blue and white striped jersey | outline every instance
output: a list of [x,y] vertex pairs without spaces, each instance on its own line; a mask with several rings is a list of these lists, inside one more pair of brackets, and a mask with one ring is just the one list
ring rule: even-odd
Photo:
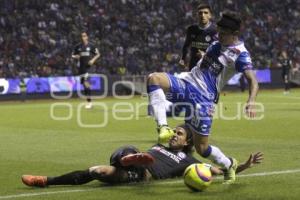
[[235,72],[243,72],[246,70],[253,68],[251,59],[249,53],[245,47],[243,42],[241,41],[237,44],[230,46],[222,46],[219,41],[214,41],[208,48],[205,55],[190,72],[180,77],[189,82],[198,88],[199,88],[200,92],[211,100],[216,100],[220,91],[229,79]]

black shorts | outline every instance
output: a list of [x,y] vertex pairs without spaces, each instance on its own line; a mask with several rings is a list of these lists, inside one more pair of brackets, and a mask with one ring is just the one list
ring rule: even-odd
[[83,85],[85,81],[88,81],[89,79],[88,75],[86,76],[87,75],[82,75],[80,78],[80,83]]
[[280,74],[282,75],[282,79],[285,80],[286,76],[288,79],[289,75],[289,71],[284,71]]
[[117,169],[125,171],[127,174],[128,179],[124,181],[127,182],[139,182],[144,180],[145,179],[146,169],[143,167],[129,166],[125,166],[127,167],[122,166],[120,162],[121,158],[129,154],[133,154],[141,152],[135,147],[133,146],[123,146],[118,149],[113,153],[112,154],[110,158],[110,165],[116,167]]
[[85,74],[89,72],[91,67],[88,65],[80,65],[78,72],[79,75],[81,75]]

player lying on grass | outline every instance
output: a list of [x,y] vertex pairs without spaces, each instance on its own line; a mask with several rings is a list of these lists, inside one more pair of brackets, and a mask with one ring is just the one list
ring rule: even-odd
[[[55,177],[24,175],[22,177],[23,183],[29,186],[43,187],[51,185],[78,185],[87,183],[94,180],[97,180],[105,183],[114,184],[145,181],[179,177],[183,175],[184,170],[190,165],[194,163],[202,163],[192,156],[193,148],[193,144],[192,133],[188,126],[184,125],[179,125],[174,130],[175,134],[169,141],[168,147],[158,144],[151,147],[146,153],[142,153],[136,148],[132,146],[121,147],[113,153],[110,159],[110,165],[105,165],[95,166],[85,170],[80,171],[76,171]],[[263,158],[263,154],[259,152],[251,155],[250,156],[245,163],[238,165],[236,172],[239,173],[261,162]],[[223,175],[225,170],[211,165],[211,172],[215,175]]]

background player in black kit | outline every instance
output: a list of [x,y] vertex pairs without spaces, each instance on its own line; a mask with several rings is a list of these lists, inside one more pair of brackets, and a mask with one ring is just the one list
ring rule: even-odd
[[197,7],[198,15],[198,20],[199,20],[198,24],[194,24],[189,26],[186,31],[186,36],[183,48],[182,49],[182,56],[180,62],[179,60],[179,64],[183,66],[187,66],[186,63],[186,57],[189,49],[190,56],[190,60],[188,65],[189,71],[194,67],[205,52],[207,48],[211,43],[217,39],[217,33],[215,24],[211,21],[212,16],[212,12],[211,7],[207,4],[201,4]]
[[[91,167],[88,169],[79,171],[75,171],[60,176],[54,177],[23,175],[22,178],[23,183],[29,186],[43,187],[51,185],[78,185],[87,183],[91,181],[96,180],[107,183],[112,184],[135,182],[172,178],[178,177],[182,176],[185,169],[190,165],[194,163],[200,163],[202,162],[192,157],[193,147],[192,133],[188,126],[184,125],[180,125],[174,130],[175,134],[169,141],[168,147],[158,144],[153,146],[145,153],[140,153],[138,149],[133,146],[129,146],[121,147],[113,153],[110,159],[110,165],[103,165]],[[239,165],[237,169],[237,173],[251,167],[255,164],[260,163],[263,158],[261,153],[251,154],[245,163]],[[210,168],[214,175],[223,175],[223,169],[212,166]]]
[[[217,40],[217,34],[216,25],[211,21],[212,17],[212,12],[211,7],[207,4],[199,4],[197,8],[198,20],[198,24],[194,24],[189,26],[186,31],[186,35],[184,44],[182,50],[182,56],[179,62],[179,64],[189,71],[194,67],[205,52],[208,47],[213,41]],[[182,107],[175,104],[171,105],[170,103],[169,111],[167,112],[167,116],[170,117],[175,116],[179,116],[183,109]],[[190,60],[187,66],[186,58],[189,51],[190,56]]]
[[88,72],[90,68],[100,56],[99,50],[91,43],[90,44],[87,32],[83,31],[82,33],[81,31],[81,43],[77,45],[76,46],[72,54],[72,58],[80,60],[79,61],[79,69],[80,81],[84,88],[84,94],[86,95],[88,104],[85,107],[88,109],[92,108],[91,97],[91,92],[90,85],[88,81]]
[[286,51],[282,51],[280,57],[279,56],[279,61],[282,67],[282,76],[284,83],[285,89],[284,87],[285,91],[284,89],[284,94],[288,94],[290,89],[289,76],[291,66],[291,62],[293,61],[290,60]]

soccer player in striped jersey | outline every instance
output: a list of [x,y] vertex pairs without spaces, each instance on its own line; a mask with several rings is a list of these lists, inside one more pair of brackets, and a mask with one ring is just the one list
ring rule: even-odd
[[235,71],[242,72],[247,79],[250,86],[249,96],[247,102],[246,111],[249,117],[255,117],[254,104],[258,89],[258,84],[254,73],[250,55],[243,43],[239,38],[241,22],[240,16],[236,12],[227,11],[222,14],[221,18],[217,23],[219,41],[213,42],[208,48],[204,56],[190,72],[179,78],[166,73],[154,73],[149,75],[147,85],[150,105],[153,107],[154,116],[158,126],[159,134],[159,142],[164,143],[174,134],[172,130],[168,125],[166,115],[166,100],[176,103],[187,103],[186,110],[185,122],[193,131],[193,138],[196,151],[203,157],[209,159],[216,164],[227,169],[224,178],[224,183],[229,184],[235,182],[235,171],[238,164],[236,159],[228,157],[217,147],[209,144],[209,138],[212,121],[212,117],[214,108],[214,104],[218,102],[219,93],[223,86]]

